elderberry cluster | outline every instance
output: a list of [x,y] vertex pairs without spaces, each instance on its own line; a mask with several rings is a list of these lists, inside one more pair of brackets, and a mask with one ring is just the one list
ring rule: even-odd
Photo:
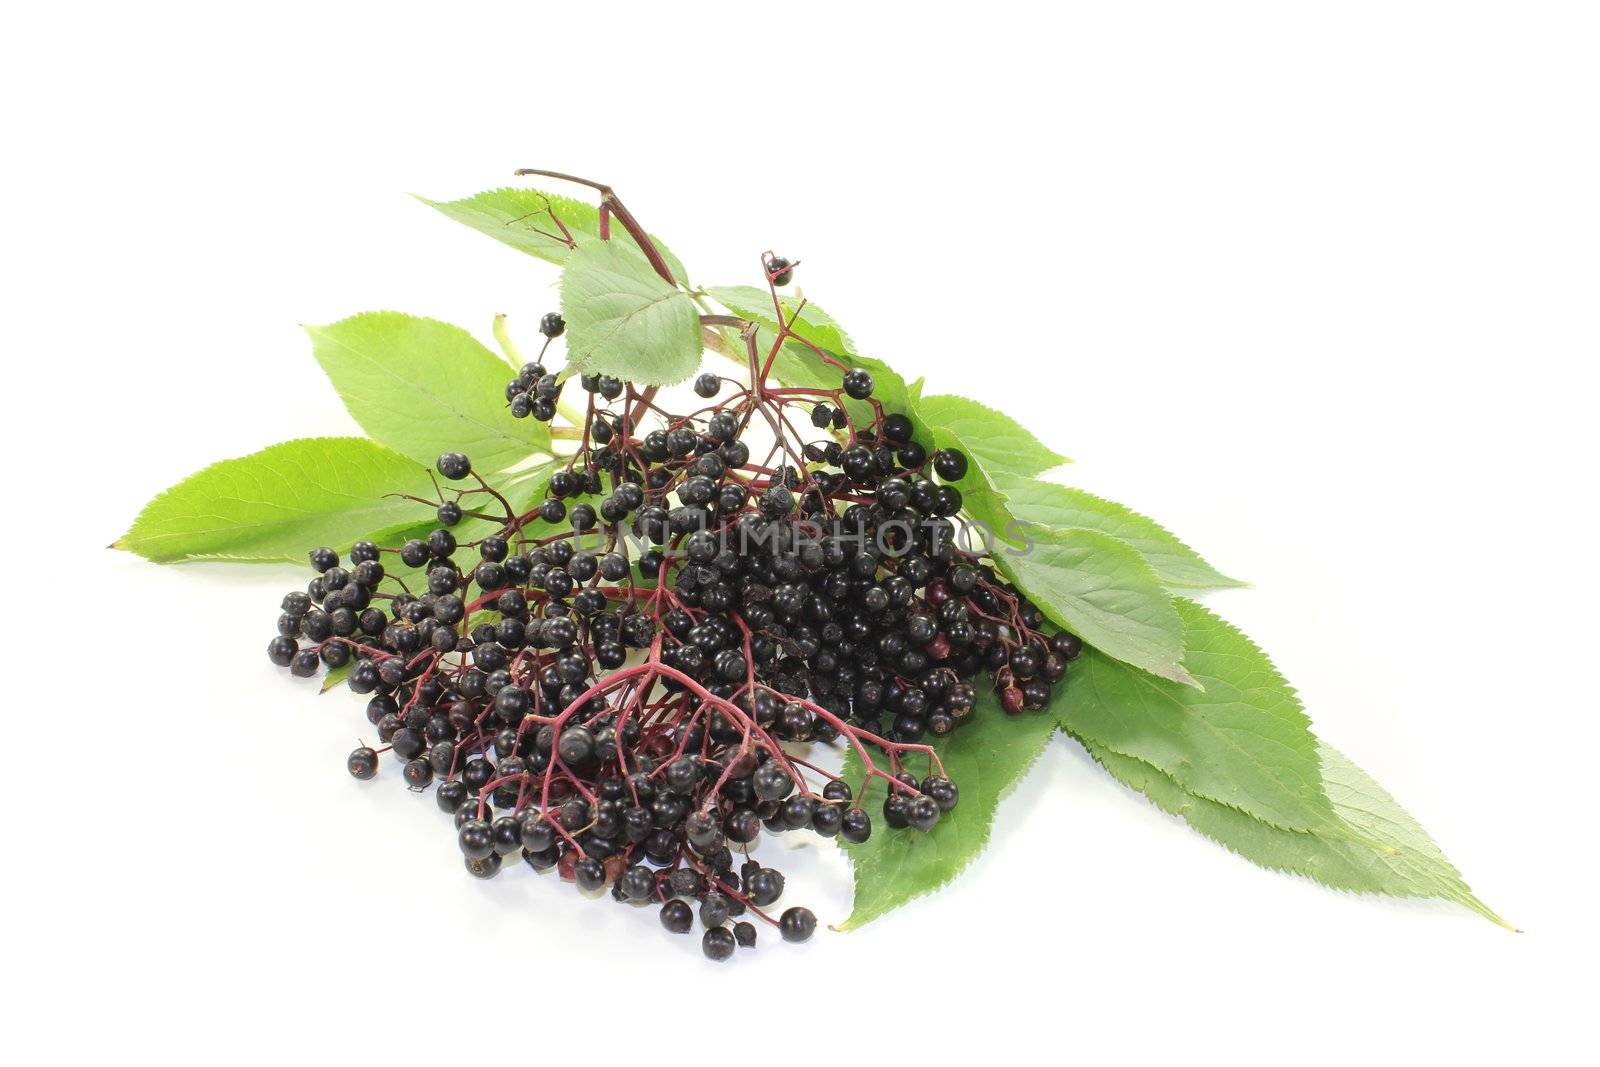
[[[749,384],[701,374],[693,392],[709,405],[682,416],[665,411],[656,390],[601,376],[579,376],[585,406],[580,447],[551,475],[544,498],[515,507],[458,452],[439,456],[437,472],[455,487],[437,505],[438,528],[393,547],[358,541],[345,562],[329,547],[310,553],[317,577],[285,597],[269,657],[298,677],[339,669],[366,704],[381,747],[359,747],[347,760],[352,776],[373,778],[384,751],[396,758],[411,789],[435,788],[471,874],[491,878],[511,859],[635,906],[655,905],[666,930],[688,933],[698,909],[705,955],[721,961],[757,938],[753,920],[772,923],[786,941],[808,940],[817,919],[798,905],[771,915],[785,888],[782,873],[749,857],[763,830],[867,841],[875,819],[857,802],[875,777],[887,783],[881,817],[890,830],[932,831],[960,798],[927,742],[970,723],[986,685],[1008,715],[1045,707],[1082,645],[1071,633],[1047,633],[1043,615],[958,536],[968,458],[956,449],[927,450],[907,414],[882,410],[869,372],[840,365],[836,390],[770,388],[754,354]],[[533,362],[505,390],[511,416],[552,419],[564,380]],[[842,744],[860,755],[866,779],[853,785],[794,754],[806,745]],[[540,323],[548,343],[565,329],[554,313]],[[774,256],[766,265],[772,282],[793,268]]]

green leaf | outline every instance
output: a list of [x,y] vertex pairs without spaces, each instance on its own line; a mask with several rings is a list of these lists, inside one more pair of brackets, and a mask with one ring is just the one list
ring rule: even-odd
[[157,562],[203,559],[304,562],[309,549],[326,544],[342,551],[354,541],[411,519],[424,507],[390,494],[429,494],[433,485],[426,472],[413,461],[364,438],[310,438],[284,442],[241,458],[221,461],[193,475],[157,496],[147,505],[124,536],[113,545]]
[[1114,538],[1091,530],[1071,529],[1059,531],[1034,531],[1029,544],[1017,550],[998,547],[993,557],[996,566],[1051,620],[1074,633],[1104,655],[1185,685],[1197,684],[1185,667],[1184,625],[1155,574],[1135,550]]
[[686,380],[699,366],[702,350],[698,311],[689,295],[665,282],[643,259],[618,248],[615,241],[581,248],[570,257],[561,280],[562,313],[566,321],[572,365],[590,373],[608,374],[640,384],[667,385]]
[[[442,213],[515,249],[564,266],[575,249],[600,242],[598,205],[534,189],[508,187],[487,191],[468,198],[445,202],[417,198]],[[679,282],[687,284],[688,275],[679,259],[653,234],[652,240]],[[643,255],[627,232],[613,220],[610,241],[642,259]]]
[[1035,475],[1070,461],[1045,446],[1029,431],[1010,417],[965,397],[950,395],[917,398],[918,426],[941,447],[952,447],[963,451],[976,468],[980,477],[987,477],[991,484],[1000,476],[1028,476]]
[[[960,801],[928,834],[909,829],[891,829],[877,816],[887,792],[883,781],[877,778],[858,802],[876,817],[872,835],[866,842],[844,846],[853,867],[855,892],[853,912],[838,929],[854,929],[917,897],[938,889],[959,874],[986,846],[999,801],[1024,775],[1043,751],[1056,726],[1049,714],[1029,713],[1017,718],[1005,715],[989,687],[979,687],[980,696],[969,723],[947,737],[937,749],[946,773],[960,789]],[[854,785],[865,773],[853,747],[845,761],[844,777]]]
[[352,672],[356,662],[356,658],[353,654],[345,663],[337,667],[327,669],[323,676],[319,691],[319,693],[326,693],[344,683]]
[[[1029,478],[1000,475],[991,477],[995,489],[1004,499],[1004,510],[1024,524],[1039,524],[1050,529],[1089,529],[1112,536],[1136,549],[1167,588],[1197,590],[1238,587],[1244,584],[1219,573],[1195,552],[1156,522],[1119,504],[1080,490]],[[974,512],[984,511],[981,495],[974,503]]]
[[1305,876],[1333,888],[1354,893],[1437,898],[1456,902],[1508,929],[1515,929],[1474,895],[1431,838],[1383,788],[1331,746],[1318,743],[1323,776],[1335,819],[1351,828],[1348,836],[1336,837],[1279,828],[1229,806],[1188,793],[1171,778],[1145,762],[1116,754],[1092,741],[1080,738],[1091,755],[1119,780],[1144,794],[1159,808],[1184,819],[1197,831],[1263,868]]
[[315,356],[354,418],[375,441],[430,467],[443,451],[465,451],[479,471],[489,473],[507,468],[535,453],[552,450],[548,426],[533,419],[513,419],[503,399],[508,376],[505,362],[458,326],[389,311],[358,314],[327,326],[307,326]]
[[1195,603],[1179,599],[1175,604],[1186,628],[1187,664],[1204,691],[1150,677],[1091,649],[1073,664],[1053,706],[1063,728],[1120,756],[1141,760],[1169,776],[1180,788],[1286,830],[1340,832],[1324,783],[1318,742],[1294,692],[1263,653],[1240,632]]
[[[849,337],[833,318],[815,304],[793,296],[784,295],[780,297],[784,318],[794,334],[813,343],[850,368],[867,370],[874,378],[874,397],[888,413],[911,413],[910,387],[899,374],[882,361],[857,354]],[[773,363],[772,374],[777,380],[793,387],[839,390],[844,372],[827,364],[812,350],[796,340],[786,340]],[[763,358],[770,352],[780,328],[770,294],[753,286],[712,287],[705,291],[735,315],[757,324],[757,349]],[[841,400],[857,421],[871,418],[870,404],[845,397]]]

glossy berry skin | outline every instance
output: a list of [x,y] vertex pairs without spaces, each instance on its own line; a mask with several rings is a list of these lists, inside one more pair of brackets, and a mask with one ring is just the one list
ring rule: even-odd
[[493,836],[490,824],[482,819],[472,818],[463,822],[458,831],[458,843],[464,856],[471,860],[482,860],[495,853]]
[[883,420],[880,428],[883,437],[892,444],[898,445],[903,444],[911,439],[914,428],[911,419],[905,415],[899,413],[886,415]]
[[435,793],[436,802],[440,809],[447,813],[454,813],[468,797],[467,787],[459,780],[449,780],[441,783]]
[[429,762],[423,759],[412,759],[406,763],[403,769],[403,777],[407,785],[412,791],[419,792],[424,791],[432,782],[434,775],[433,769]]
[[768,278],[774,286],[781,287],[788,285],[792,281],[794,270],[792,264],[786,257],[774,256],[766,263]]
[[347,769],[352,776],[359,780],[369,780],[376,775],[378,764],[378,754],[373,748],[363,746],[352,751],[347,759]]
[[618,883],[624,896],[629,900],[642,901],[651,899],[655,892],[655,878],[649,869],[643,866],[635,865],[627,869],[620,878]]
[[756,871],[746,880],[745,891],[753,903],[758,907],[765,907],[777,901],[784,891],[785,881],[782,873],[772,868],[764,867]]
[[934,453],[933,462],[935,473],[944,481],[957,481],[965,477],[968,470],[968,461],[965,454],[955,449],[941,449]]
[[1079,637],[1069,633],[1063,632],[1054,636],[1051,640],[1052,651],[1059,655],[1065,660],[1069,662],[1078,658],[1083,648],[1083,643]]
[[694,391],[698,396],[708,399],[715,397],[721,388],[721,380],[717,375],[709,373],[703,373],[695,380]]
[[858,844],[864,842],[870,838],[872,831],[871,817],[862,808],[853,808],[845,812],[841,820],[840,835],[848,842]]
[[573,868],[574,879],[579,888],[586,891],[592,891],[601,888],[605,883],[605,873],[603,864],[598,860],[592,857],[586,857],[576,862]]
[[284,636],[279,636],[269,642],[268,651],[269,658],[276,666],[285,667],[290,665],[298,651],[298,644],[292,637]]
[[756,770],[753,780],[753,785],[757,796],[764,800],[772,801],[786,798],[793,790],[794,784],[793,780],[776,761],[769,761]]
[[960,794],[955,783],[943,776],[931,776],[924,779],[921,785],[922,792],[933,799],[938,805],[941,811],[946,812],[953,810],[957,805]]
[[451,480],[459,480],[468,476],[471,471],[471,464],[467,455],[461,452],[444,452],[437,458],[436,467],[439,473],[444,477]]
[[844,375],[842,386],[847,395],[856,400],[864,400],[870,397],[874,388],[874,381],[869,372],[861,369],[854,369]]
[[504,815],[494,820],[491,826],[491,832],[494,851],[502,855],[509,855],[523,847],[521,824],[514,816]]
[[839,834],[841,827],[844,810],[840,804],[824,804],[816,807],[812,817],[812,829],[820,836],[831,837]]
[[900,793],[896,793],[884,799],[883,812],[886,823],[893,829],[903,829],[909,825],[910,807],[910,797]]
[[938,822],[941,814],[938,803],[931,797],[923,795],[911,799],[908,809],[907,820],[912,828],[925,833],[931,831]]
[[705,931],[702,940],[702,951],[707,958],[719,962],[724,961],[732,957],[736,950],[737,943],[735,934],[725,927],[719,926]]
[[694,918],[693,912],[689,904],[680,899],[674,899],[665,903],[660,910],[659,918],[663,926],[672,933],[687,933],[692,929]]
[[565,328],[565,324],[561,315],[556,312],[545,313],[541,319],[539,329],[545,337],[553,339],[563,335]]
[[797,906],[785,910],[780,917],[779,924],[780,933],[784,940],[795,943],[808,941],[816,929],[816,917],[809,909]]

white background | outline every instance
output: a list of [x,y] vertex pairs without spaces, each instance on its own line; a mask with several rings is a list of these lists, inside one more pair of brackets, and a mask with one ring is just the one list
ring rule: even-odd
[[[211,1062],[331,1055],[433,1062],[498,1057],[694,1056],[733,1036],[732,1054],[850,1063],[1008,1053],[1024,1062],[1209,1059],[1248,1063],[1574,1058],[1594,968],[1595,508],[1600,52],[1592,6],[1528,3],[834,5],[808,4],[228,5],[38,5],[9,12],[0,40],[8,512],[10,796],[5,811],[4,1038],[24,1063],[93,1054]],[[760,947],[719,968],[654,921],[517,869],[488,884],[465,878],[444,816],[395,782],[353,783],[342,761],[366,726],[357,698],[297,688],[262,656],[279,595],[302,575],[240,566],[157,567],[105,549],[151,494],[205,463],[292,436],[352,431],[296,324],[393,307],[486,330],[499,310],[526,334],[553,303],[554,269],[437,216],[405,195],[466,196],[537,164],[610,181],[704,282],[753,283],[762,248],[805,258],[798,281],[872,352],[944,389],[1001,405],[1078,461],[1064,476],[1154,515],[1251,588],[1210,602],[1271,650],[1325,735],[1405,802],[1521,936],[1449,907],[1351,898],[1251,867],[1158,813],[1061,740],[1003,810],[994,845],[955,886],[855,933]],[[811,848],[791,859],[797,897],[834,922],[849,908],[842,858]]]

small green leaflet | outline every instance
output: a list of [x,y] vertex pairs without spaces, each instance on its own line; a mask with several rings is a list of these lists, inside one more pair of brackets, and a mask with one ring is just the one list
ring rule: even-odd
[[621,250],[615,241],[582,247],[569,257],[561,281],[562,314],[566,321],[571,365],[586,372],[611,375],[643,385],[670,385],[687,379],[699,367],[702,350],[698,312],[690,295],[666,283],[643,258]]
[[308,549],[326,544],[342,551],[372,531],[392,527],[417,515],[422,505],[392,496],[403,493],[426,496],[434,491],[428,473],[414,461],[364,438],[309,438],[283,442],[247,456],[215,463],[153,498],[115,546],[160,563],[209,558],[242,561],[279,561],[304,563]]
[[[446,203],[417,197],[420,201],[440,211],[444,215],[526,253],[563,266],[571,256],[574,248],[600,242],[597,205],[529,188],[504,187]],[[652,240],[680,283],[687,284],[688,276],[680,260],[653,234]],[[631,236],[613,220],[610,241],[643,258]],[[565,234],[556,220],[565,226]]]
[[504,391],[508,378],[505,362],[462,329],[439,321],[392,312],[375,312],[356,315],[328,326],[307,326],[315,356],[356,421],[376,441],[430,467],[443,451],[464,451],[484,473],[497,472],[551,447],[548,425],[533,419],[513,419],[505,406]]
[[1187,630],[1187,665],[1204,690],[1176,685],[1141,673],[1090,649],[1073,665],[1053,707],[1064,729],[1113,753],[1150,764],[1187,791],[1283,829],[1337,834],[1341,830],[1324,787],[1318,744],[1295,693],[1262,652],[1239,631],[1195,603],[1179,599],[1175,603]]
[[[882,361],[859,355],[842,327],[816,304],[791,296],[780,296],[785,322],[791,322],[792,332],[818,346],[847,366],[866,370],[874,377],[874,397],[888,413],[911,413],[911,390],[902,377]],[[757,324],[757,349],[763,359],[770,350],[780,328],[769,292],[753,287],[712,287],[704,291],[736,315]],[[824,363],[813,350],[791,339],[780,349],[771,373],[781,382],[793,386],[836,390],[841,386],[842,372]],[[843,398],[854,419],[870,419],[871,409],[867,402]]]
[[347,680],[353,670],[356,660],[353,654],[350,659],[340,666],[327,669],[320,684],[319,693],[326,693],[338,687]]
[[[855,892],[852,914],[837,929],[846,930],[862,926],[912,899],[938,889],[959,874],[987,845],[998,802],[1039,758],[1056,727],[1049,713],[1026,713],[1019,717],[1006,716],[989,687],[981,685],[971,721],[943,740],[937,750],[948,776],[959,785],[960,801],[929,833],[886,827],[879,814],[887,789],[879,778],[857,802],[874,815],[876,825],[868,841],[843,846],[853,865]],[[855,788],[865,771],[852,747],[846,758],[842,777]]]
[[[994,488],[1004,500],[1003,511],[1026,525],[1035,523],[1050,529],[1093,529],[1121,540],[1137,551],[1167,588],[1177,590],[1200,590],[1238,587],[1245,584],[1222,575],[1179,539],[1151,519],[1082,490],[1003,473],[990,475]],[[985,505],[976,500],[974,511],[982,511]],[[994,531],[1003,537],[1007,531],[1001,526]],[[978,517],[992,524],[992,519],[978,513]]]
[[1177,612],[1153,571],[1131,547],[1108,535],[1084,529],[1036,530],[1030,532],[1030,543],[1019,549],[996,545],[994,563],[1046,616],[1105,655],[1185,686],[1198,684],[1185,667],[1184,626]]
[[1184,819],[1197,831],[1263,868],[1302,875],[1340,891],[1408,897],[1431,897],[1455,902],[1508,929],[1515,929],[1474,895],[1425,831],[1376,782],[1329,745],[1319,744],[1323,776],[1335,818],[1351,827],[1352,835],[1338,838],[1283,829],[1256,819],[1232,807],[1188,793],[1171,778],[1143,761],[1118,755],[1089,740],[1079,738],[1093,757],[1121,782],[1146,795],[1159,808]]
[[927,435],[931,435],[938,447],[954,447],[964,452],[977,468],[980,477],[988,477],[991,483],[999,476],[1027,476],[1036,475],[1070,461],[1046,447],[1029,431],[1010,417],[967,398],[953,395],[937,395],[916,398],[918,429]]

